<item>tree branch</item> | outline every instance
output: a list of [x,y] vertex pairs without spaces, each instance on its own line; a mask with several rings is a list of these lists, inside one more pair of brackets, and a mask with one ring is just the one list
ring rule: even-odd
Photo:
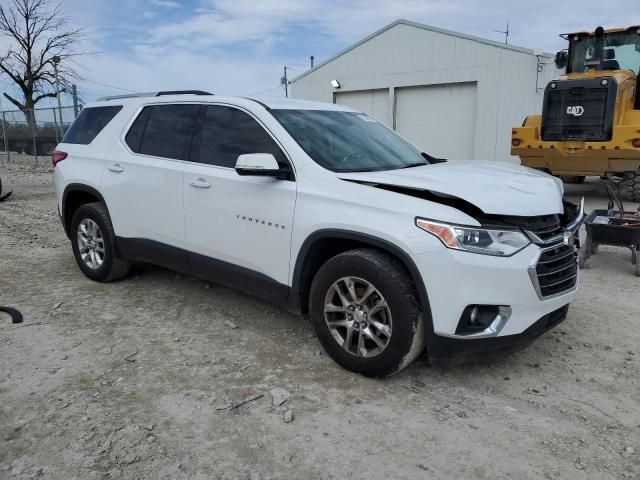
[[45,93],[39,95],[34,98],[34,104],[35,104],[39,101],[45,98],[55,98],[57,95],[54,93]]
[[25,105],[21,103],[17,100],[13,98],[13,97],[6,93],[3,93],[4,97],[7,99],[21,110],[23,110],[27,107]]

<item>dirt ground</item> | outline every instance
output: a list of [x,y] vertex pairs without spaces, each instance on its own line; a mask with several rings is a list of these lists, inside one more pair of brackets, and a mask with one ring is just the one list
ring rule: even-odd
[[[323,353],[308,322],[240,293],[156,267],[138,267],[128,279],[110,284],[96,284],[80,274],[58,220],[50,167],[14,166],[0,168],[4,182],[14,184],[14,197],[0,205],[0,304],[21,309],[25,323],[13,326],[4,316],[0,321],[0,479],[89,479],[439,479],[443,478],[600,479],[640,478],[640,317],[639,286],[628,251],[604,246],[583,272],[581,288],[566,321],[521,352],[445,368],[429,367],[423,359],[392,379],[372,380],[342,370]],[[567,185],[570,196],[587,195],[589,208],[606,205],[600,180],[593,179],[584,185]],[[292,396],[276,408],[269,392],[276,387],[287,390]],[[264,395],[239,407],[240,401]]]

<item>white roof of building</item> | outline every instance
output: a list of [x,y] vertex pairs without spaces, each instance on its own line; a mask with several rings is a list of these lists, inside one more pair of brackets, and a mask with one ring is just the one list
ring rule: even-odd
[[[403,25],[451,36],[484,44],[525,54],[534,55],[534,50],[491,40],[461,33],[432,26],[403,19],[399,19],[388,25],[341,51],[298,76],[291,80],[292,83],[323,67],[325,65],[365,43],[377,36],[399,25]],[[553,57],[551,53],[544,52],[541,56],[549,58]]]

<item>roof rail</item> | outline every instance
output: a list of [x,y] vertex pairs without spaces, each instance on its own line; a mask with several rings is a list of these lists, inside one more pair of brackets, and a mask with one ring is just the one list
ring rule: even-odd
[[156,93],[155,96],[174,95],[192,94],[193,95],[213,95],[212,93],[200,90],[177,90],[173,91],[161,91]]
[[248,100],[253,101],[257,103],[263,107],[267,110],[271,110],[270,107],[263,102],[257,99],[250,97],[241,97]]
[[146,93],[138,93],[124,94],[111,96],[107,96],[99,98],[97,101],[104,101],[124,99],[129,98],[144,97],[155,96],[155,92],[148,92]]
[[156,92],[136,93],[126,94],[111,96],[101,97],[96,101],[104,101],[117,100],[129,98],[148,97],[153,97],[169,95],[212,95],[214,94],[205,91],[197,90],[177,90],[175,91],[164,91]]

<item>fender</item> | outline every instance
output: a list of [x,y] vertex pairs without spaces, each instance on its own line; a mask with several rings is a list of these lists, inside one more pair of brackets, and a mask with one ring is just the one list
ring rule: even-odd
[[296,303],[300,308],[302,304],[301,300],[304,263],[313,244],[320,240],[327,238],[336,238],[355,241],[383,250],[397,257],[409,272],[418,292],[419,300],[426,322],[425,327],[427,346],[433,333],[433,321],[427,292],[419,271],[414,262],[406,252],[396,245],[386,240],[364,233],[353,231],[337,229],[325,229],[314,232],[307,237],[300,248],[295,264],[289,301]]
[[[80,191],[88,193],[94,196],[101,202],[106,205],[106,203],[102,195],[93,187],[89,186],[85,184],[75,183],[71,183],[65,187],[62,198],[62,210],[60,213],[61,219],[65,233],[69,238],[69,233],[68,229],[70,220],[65,217],[67,197],[71,192]],[[108,206],[107,211],[108,213]]]

